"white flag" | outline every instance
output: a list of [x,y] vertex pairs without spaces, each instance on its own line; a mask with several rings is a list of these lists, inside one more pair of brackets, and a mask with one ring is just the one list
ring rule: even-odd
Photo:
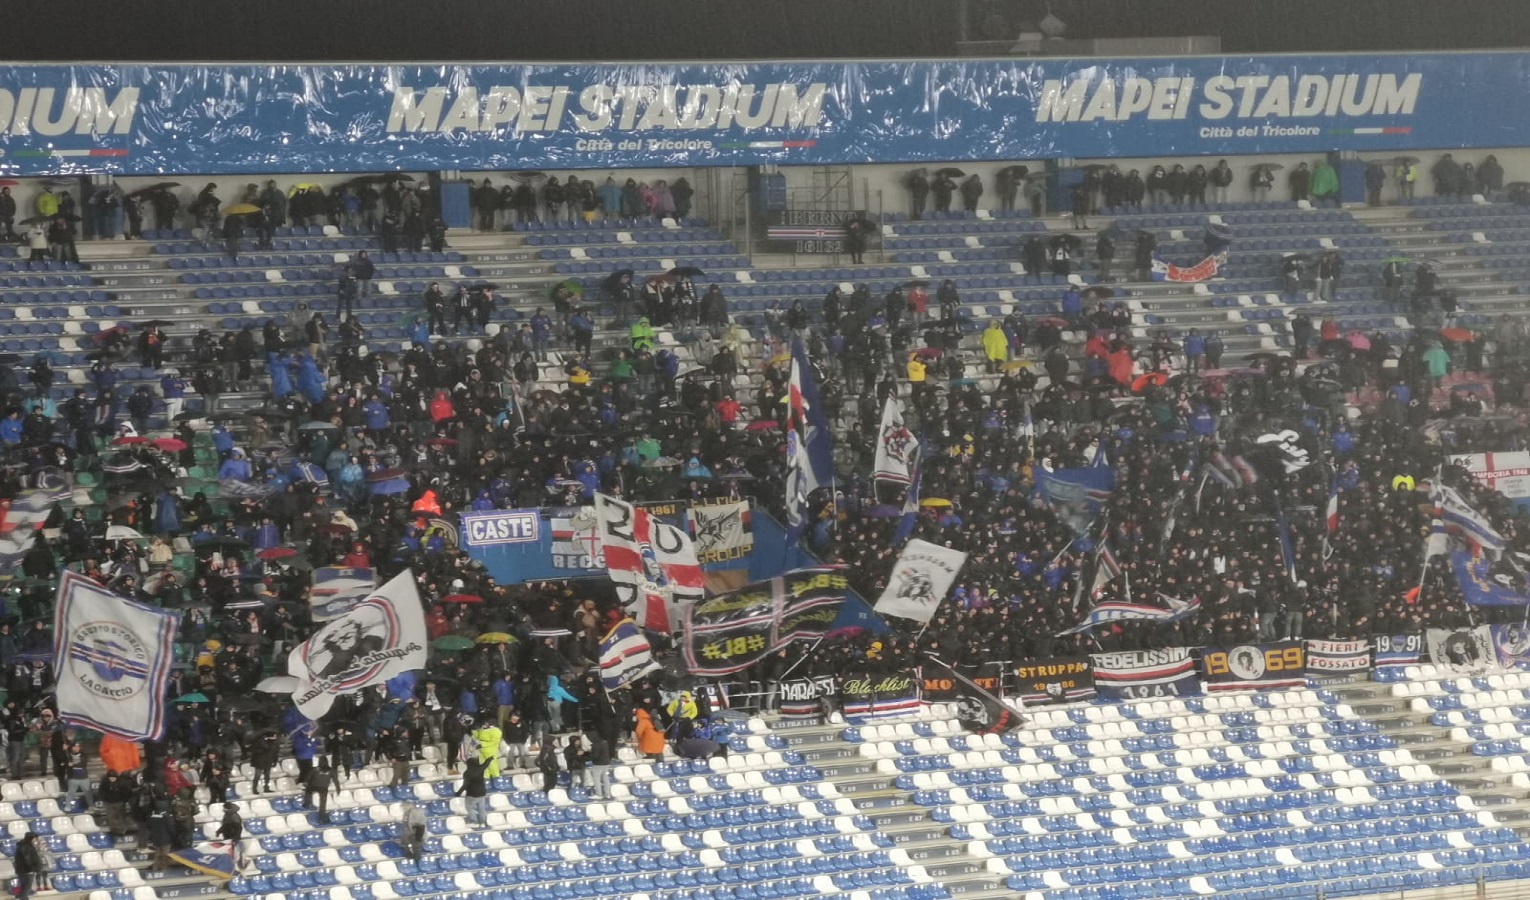
[[876,612],[928,623],[945,597],[967,557],[965,553],[916,539],[907,544],[894,567],[887,586],[875,605]]
[[919,455],[920,447],[919,442],[905,424],[903,404],[897,397],[889,396],[884,405],[880,429],[875,450],[874,479],[905,485],[909,483]]
[[425,667],[428,641],[423,610],[411,571],[406,570],[343,614],[327,623],[289,655],[289,673],[300,680],[292,695],[295,706],[310,719],[319,719],[329,710],[336,695],[349,694],[383,682],[403,672]]
[[112,594],[89,578],[66,570],[60,579],[55,622],[56,695],[60,717],[65,723],[88,727],[129,740],[158,740],[165,726],[164,701],[179,614],[143,605]]
[[653,518],[647,511],[598,492],[595,499],[600,545],[610,577],[618,586],[618,596],[643,628],[666,633],[679,624],[683,607],[701,600],[704,594],[704,578],[691,540],[681,529]]

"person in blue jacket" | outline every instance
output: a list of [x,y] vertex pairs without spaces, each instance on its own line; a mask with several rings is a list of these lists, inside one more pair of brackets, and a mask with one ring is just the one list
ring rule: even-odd
[[226,456],[231,453],[234,447],[234,439],[232,434],[221,422],[214,424],[211,430],[211,439],[215,450],[222,456]]
[[326,379],[313,357],[306,355],[299,355],[298,362],[297,384],[299,390],[310,404],[316,404],[324,400]]
[[429,348],[431,336],[430,329],[423,315],[415,315],[407,331],[412,346]]
[[250,466],[242,449],[232,449],[228,458],[224,460],[219,469],[218,476],[218,481],[248,481],[252,475]]
[[1331,443],[1335,453],[1342,456],[1352,454],[1355,449],[1355,442],[1353,433],[1349,429],[1347,422],[1340,420],[1335,426],[1331,438]]
[[1081,294],[1076,286],[1070,285],[1063,293],[1060,304],[1062,317],[1067,320],[1070,325],[1075,324],[1082,319],[1084,306]]
[[488,489],[481,489],[477,493],[475,498],[470,505],[473,512],[480,512],[492,511],[496,508],[494,502]]
[[4,418],[0,420],[0,442],[9,447],[20,445],[23,430],[21,413],[19,408],[14,408],[7,413]]
[[293,386],[289,367],[291,362],[290,355],[273,353],[268,355],[267,369],[271,384],[271,390],[274,398],[280,400],[285,398],[293,392]]
[[156,534],[177,534],[180,529],[180,522],[177,498],[168,490],[163,490],[156,496],[154,515],[154,529]]
[[1186,359],[1187,372],[1196,373],[1201,369],[1205,350],[1205,341],[1196,328],[1191,328],[1183,340],[1183,349]]
[[363,405],[362,409],[366,430],[374,432],[379,432],[388,428],[390,423],[390,414],[388,408],[374,392]]

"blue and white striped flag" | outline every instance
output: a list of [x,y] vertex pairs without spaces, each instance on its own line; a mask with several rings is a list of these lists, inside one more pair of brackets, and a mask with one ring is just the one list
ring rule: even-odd
[[83,575],[65,569],[59,584],[55,625],[56,695],[60,717],[65,723],[87,727],[132,741],[160,739],[166,723],[164,701],[180,614],[143,605],[115,595]]

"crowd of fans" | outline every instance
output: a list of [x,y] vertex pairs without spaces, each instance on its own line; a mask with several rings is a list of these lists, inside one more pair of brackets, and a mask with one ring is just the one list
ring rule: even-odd
[[[617,747],[630,741],[643,755],[716,753],[709,697],[685,672],[666,635],[652,636],[668,669],[613,693],[597,677],[598,640],[622,615],[609,587],[593,582],[498,585],[456,545],[455,515],[468,511],[591,503],[596,490],[635,501],[747,496],[778,517],[785,511],[785,411],[791,340],[807,345],[840,443],[838,484],[809,498],[813,524],[802,539],[826,560],[845,564],[861,594],[876,597],[897,557],[905,496],[869,479],[883,400],[903,395],[924,455],[913,534],[969,553],[959,584],[928,628],[893,620],[891,635],[848,634],[776,654],[739,677],[765,685],[786,670],[840,675],[848,664],[907,669],[928,649],[968,666],[1113,648],[1210,645],[1289,637],[1353,637],[1464,623],[1471,618],[1445,565],[1423,566],[1428,495],[1393,481],[1434,479],[1446,452],[1523,448],[1527,339],[1507,319],[1470,352],[1423,326],[1403,340],[1376,333],[1363,346],[1322,325],[1290,355],[1268,354],[1225,368],[1219,344],[1196,335],[1137,343],[1129,309],[1061,297],[1058,317],[1010,316],[969,340],[951,283],[873,298],[866,289],[781,311],[763,342],[729,324],[722,292],[671,279],[647,291],[618,274],[604,300],[674,326],[682,349],[657,345],[649,317],[632,322],[616,352],[593,352],[594,324],[573,291],[553,297],[554,313],[476,340],[446,341],[445,302],[424,298],[406,353],[376,353],[353,318],[331,334],[321,316],[199,340],[187,360],[167,359],[157,326],[107,339],[91,377],[97,391],[54,405],[46,363],[34,367],[0,431],[11,464],[0,469],[0,496],[9,497],[53,473],[103,485],[103,516],[65,507],[23,560],[0,634],[8,776],[55,775],[80,802],[101,801],[112,833],[138,828],[146,847],[189,842],[196,783],[221,807],[237,762],[251,763],[261,793],[287,751],[297,760],[297,784],[319,808],[368,761],[388,761],[399,783],[434,742],[472,801],[509,764],[601,794]],[[184,612],[168,735],[92,791],[86,752],[50,707],[52,575],[70,566],[125,596]],[[361,691],[312,724],[258,684],[284,669],[286,652],[312,632],[310,570],[331,565],[374,567],[381,581],[410,568],[427,608],[433,663],[411,686]],[[1093,558],[1104,544],[1124,566],[1100,596],[1200,601],[1200,612],[1172,626],[1132,622],[1060,638],[1088,612]],[[1035,490],[1035,471],[1109,465],[1116,485],[1088,524],[1066,523]],[[1215,457],[1257,456],[1256,437],[1289,429],[1308,463],[1294,472],[1272,467],[1246,486],[1207,476]],[[136,353],[146,365],[176,364],[195,372],[192,386],[168,369],[161,385],[172,426],[158,429],[158,405],[146,387],[119,405],[115,362]],[[262,386],[270,397],[258,410],[205,422],[180,409],[187,391]],[[1515,548],[1526,549],[1512,507],[1449,465],[1441,473],[1492,517]],[[492,288],[473,288],[469,329],[494,319]],[[1330,538],[1321,515],[1331,485],[1339,489],[1340,526]],[[1294,578],[1279,551],[1278,519],[1291,523]],[[1481,374],[1481,384],[1442,386],[1456,370]],[[758,374],[748,390],[735,391],[737,373]]]

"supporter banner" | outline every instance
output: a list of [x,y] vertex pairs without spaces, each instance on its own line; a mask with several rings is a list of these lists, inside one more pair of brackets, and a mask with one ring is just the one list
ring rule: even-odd
[[324,567],[313,570],[312,585],[310,592],[311,616],[318,621],[327,621],[347,612],[374,590],[376,577],[374,569],[358,567]]
[[1427,629],[1424,638],[1432,664],[1466,669],[1478,668],[1495,663],[1496,659],[1492,635],[1488,626],[1484,625],[1473,628],[1453,629]]
[[1378,669],[1388,667],[1414,665],[1419,664],[1424,644],[1423,634],[1399,634],[1397,635],[1380,635],[1372,638],[1373,665]]
[[625,686],[645,674],[662,668],[654,659],[651,645],[632,618],[626,618],[616,625],[600,642],[599,664],[602,683],[607,690],[615,690]]
[[701,598],[704,590],[703,577],[689,538],[678,528],[657,519],[647,511],[603,494],[596,493],[595,508],[599,526],[599,540],[610,576],[617,585],[624,606],[633,611],[639,625],[652,631],[670,632],[672,623],[678,624],[680,608]]
[[1121,651],[1091,655],[1095,685],[1102,698],[1117,700],[1196,695],[1201,693],[1201,686],[1196,674],[1195,661],[1187,648],[1170,648],[1161,650]]
[[60,577],[55,613],[54,656],[56,663],[56,699],[60,719],[67,724],[86,727],[132,741],[160,739],[166,724],[164,702],[180,614],[140,604],[111,593],[91,579],[66,569]]
[[921,708],[918,680],[909,673],[877,674],[863,673],[846,675],[840,687],[842,711],[848,721],[856,722],[913,713]]
[[1092,699],[1097,696],[1092,663],[1089,657],[1061,657],[1022,662],[1016,668],[1016,691],[1026,706],[1064,703]]
[[739,559],[747,555],[753,550],[755,542],[749,500],[734,501],[693,501],[688,509],[687,522],[694,544],[697,559],[703,565]]
[[684,652],[689,670],[696,675],[724,675],[744,669],[770,652],[798,638],[811,639],[825,635],[834,628],[848,591],[848,580],[837,569],[811,568],[793,571],[767,581],[757,582],[688,607],[685,616]]
[[[962,695],[959,680],[938,666],[923,670],[922,695],[926,702],[950,702],[959,700]],[[965,678],[982,689],[998,695],[1006,694],[1005,673],[1000,663],[988,663],[977,667],[956,666],[956,674]]]
[[300,159],[310,171],[442,170],[848,164],[881,161],[937,161],[1174,156],[1512,146],[1530,143],[1530,124],[1503,112],[1530,106],[1530,62],[1516,52],[1088,59],[556,65],[48,65],[8,67],[0,78],[0,145],[5,175],[95,171],[155,174],[269,172],[275,158]]
[[876,612],[926,623],[933,617],[967,558],[966,553],[915,538],[905,546],[893,568],[886,587],[874,607]]
[[237,843],[228,841],[198,842],[189,847],[172,851],[167,854],[172,861],[198,872],[225,880],[232,879],[237,873]]
[[773,253],[810,253],[837,254],[846,252],[846,224],[848,219],[865,213],[848,212],[841,210],[803,209],[769,211],[764,234],[765,244],[763,251]]
[[1151,266],[1151,275],[1153,280],[1183,283],[1201,282],[1213,278],[1218,274],[1220,266],[1226,263],[1228,255],[1224,252],[1208,256],[1196,265],[1188,267],[1181,267],[1163,260],[1155,251]]
[[1365,640],[1334,641],[1324,640],[1307,640],[1306,645],[1308,675],[1333,675],[1367,671],[1371,666],[1371,643]]
[[781,682],[778,688],[779,713],[782,717],[798,719],[820,718],[824,711],[823,699],[833,697],[837,692],[836,679],[832,676],[822,676],[814,678],[796,678]]
[[1530,505],[1530,452],[1520,451],[1514,452],[1453,455],[1449,461],[1468,470],[1474,478],[1519,505]]
[[1202,677],[1207,691],[1280,689],[1305,685],[1306,669],[1306,656],[1304,644],[1299,641],[1286,641],[1276,643],[1238,646],[1233,648],[1207,647],[1202,650]]
[[541,532],[541,517],[538,509],[517,509],[463,514],[461,533],[468,547],[478,547],[502,544],[539,543]]
[[288,672],[300,681],[291,698],[299,712],[310,719],[319,719],[330,709],[336,696],[351,693],[385,681],[402,672],[425,667],[428,642],[423,611],[412,571],[406,570],[339,617],[328,622],[288,656]]
[[1508,668],[1530,668],[1530,627],[1520,623],[1489,626],[1495,657],[1499,665]]

